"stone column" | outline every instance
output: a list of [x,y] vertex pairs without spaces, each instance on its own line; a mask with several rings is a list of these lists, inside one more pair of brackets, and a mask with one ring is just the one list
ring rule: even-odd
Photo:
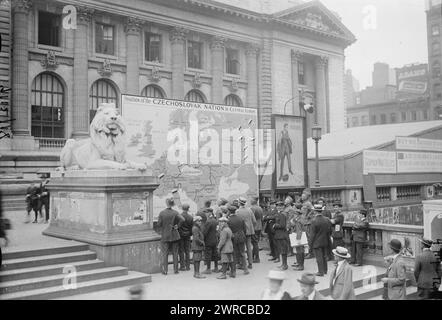
[[299,102],[300,104],[301,99],[299,91],[298,72],[299,72],[298,67],[298,63],[302,58],[303,54],[301,51],[293,50],[291,51],[292,71],[292,96],[293,100],[292,107],[292,114],[300,115],[299,114]]
[[187,31],[183,28],[178,27],[174,27],[170,32],[170,37],[172,56],[172,97],[176,99],[183,100],[184,98],[184,81],[185,57],[185,42]]
[[12,128],[14,136],[30,136],[29,121],[29,108],[28,75],[28,19],[29,21],[28,13],[31,6],[31,1],[27,0],[18,0],[12,2],[13,6],[13,40],[12,73],[12,119],[16,119],[12,123]]
[[85,7],[77,7],[77,29],[75,30],[74,41],[74,55],[73,78],[73,102],[73,138],[82,138],[88,136],[89,126],[89,98],[88,75],[88,29],[93,11],[92,9]]
[[139,44],[141,43],[140,38],[140,26],[142,22],[141,20],[135,18],[129,17],[126,22],[127,48],[127,61],[126,84],[126,92],[129,94],[138,95],[140,94],[139,85]]
[[315,124],[317,124],[322,128],[322,132],[326,134],[326,127],[327,123],[326,114],[326,84],[325,71],[325,67],[328,61],[328,57],[321,56],[316,59],[315,63],[316,71],[316,81],[315,88],[316,93],[315,106],[316,104],[315,111]]
[[225,43],[226,39],[220,36],[216,36],[212,38],[210,46],[212,53],[212,103],[223,104],[224,99],[223,98],[223,93],[224,57],[224,53]]
[[246,49],[246,55],[247,77],[248,84],[247,91],[247,107],[258,109],[258,78],[257,59],[259,52],[258,46],[249,44]]

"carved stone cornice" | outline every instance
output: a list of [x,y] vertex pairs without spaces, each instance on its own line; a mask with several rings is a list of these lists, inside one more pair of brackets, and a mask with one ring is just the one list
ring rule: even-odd
[[19,13],[17,12],[28,14],[29,10],[32,6],[32,1],[30,0],[14,0],[13,2],[12,0],[12,5],[13,11]]
[[292,62],[294,63],[299,61],[303,58],[304,54],[303,52],[298,50],[293,49],[291,50],[291,54]]
[[246,56],[251,57],[255,57],[259,54],[260,50],[259,46],[258,46],[254,44],[248,44],[246,47]]
[[172,43],[181,42],[185,40],[188,33],[188,30],[184,28],[178,27],[174,27],[170,30],[169,37],[169,38]]
[[324,56],[318,56],[315,61],[316,68],[317,67],[322,67],[322,68],[326,66],[328,62],[328,57]]
[[210,48],[213,50],[220,49],[224,49],[227,40],[225,37],[219,36],[213,36],[210,43]]
[[141,29],[141,25],[143,24],[143,21],[140,19],[133,17],[128,17],[125,24],[125,32],[128,34],[134,34],[138,35]]
[[77,13],[77,23],[79,24],[83,24],[88,25],[92,18],[93,12],[94,14],[94,9],[84,6],[78,6],[76,7]]

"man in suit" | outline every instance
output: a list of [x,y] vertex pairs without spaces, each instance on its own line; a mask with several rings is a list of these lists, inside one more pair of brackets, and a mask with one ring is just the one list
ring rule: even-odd
[[[229,206],[228,209],[229,210],[228,225],[232,232],[232,238],[234,253],[234,258],[235,264],[239,264],[240,268],[244,270],[244,274],[249,274],[245,255],[246,229],[245,222],[236,214],[237,208],[234,206]],[[236,275],[236,267],[231,272],[230,276],[234,278]]]
[[414,274],[417,284],[417,292],[418,300],[425,300],[434,298],[440,286],[442,273],[440,261],[436,258],[434,253],[430,249],[433,244],[431,240],[424,238],[422,239],[418,239],[422,244],[422,253],[415,258]]
[[200,274],[200,264],[203,257],[202,256],[204,249],[204,236],[202,230],[202,216],[194,216],[194,225],[192,228],[192,240],[191,249],[193,253],[194,276],[194,277],[198,279],[202,279],[206,277]]
[[166,199],[166,204],[167,208],[160,212],[157,224],[157,228],[159,228],[161,236],[161,242],[162,264],[161,268],[164,275],[167,275],[168,269],[168,256],[170,252],[172,252],[174,269],[175,274],[179,273],[178,268],[178,252],[180,236],[178,230],[182,223],[183,223],[184,219],[179,213],[171,208],[175,205],[173,197]]
[[[291,222],[295,215],[295,210],[293,207],[293,199],[291,196],[287,196],[284,202],[285,206],[284,213],[286,215],[287,225],[287,234],[288,238],[287,240],[289,244],[290,244],[290,240],[289,235],[292,231],[293,225],[291,225]],[[289,245],[288,257],[289,256],[290,257],[295,255],[292,247]]]
[[289,239],[287,228],[287,219],[285,214],[283,211],[285,206],[284,202],[280,201],[277,204],[277,209],[278,211],[275,216],[275,223],[273,227],[275,232],[274,239],[275,237],[278,253],[280,253],[282,259],[282,263],[280,267],[283,271],[288,269],[287,259],[289,244],[288,238]]
[[[301,197],[302,209],[301,207],[302,215],[302,222],[308,239],[310,239],[311,227],[311,222],[313,218],[314,214],[313,206],[311,200],[311,192],[309,188],[303,190]],[[314,257],[314,253],[312,248],[310,246],[308,254],[305,257],[305,259],[309,259]]]
[[315,205],[314,209],[316,212],[316,217],[312,220],[311,229],[311,235],[309,240],[309,246],[313,248],[314,252],[317,262],[318,267],[318,271],[316,275],[321,277],[327,274],[327,263],[328,259],[327,250],[329,243],[331,224],[329,220],[325,217],[322,214],[323,207],[320,205]]
[[240,207],[237,211],[237,215],[245,222],[246,228],[246,244],[248,263],[248,269],[252,269],[253,256],[252,251],[252,238],[255,234],[255,230],[254,228],[256,224],[256,219],[254,214],[250,208],[245,207],[247,200],[243,197],[239,197],[239,203]]
[[330,278],[330,287],[331,297],[335,300],[356,300],[355,296],[353,283],[352,270],[351,266],[349,265],[347,261],[350,257],[347,249],[343,247],[338,246],[337,248],[332,250],[335,257],[335,268],[332,270]]
[[[298,205],[295,211],[295,215],[292,219],[291,223],[292,227],[292,232],[296,233],[296,240],[301,240],[304,229],[302,222],[302,218],[301,205]],[[295,246],[296,256],[296,262],[293,266],[295,271],[300,271],[304,270],[304,258],[305,254],[304,252],[305,250],[304,245],[306,244],[302,244]]]
[[258,200],[259,199],[255,198],[251,200],[251,208],[250,208],[254,214],[256,221],[255,229],[255,233],[252,237],[252,244],[253,250],[252,248],[253,256],[253,263],[260,263],[259,250],[259,243],[261,236],[262,228],[263,210],[258,204]]
[[393,261],[389,267],[387,271],[387,277],[382,278],[381,281],[387,284],[388,288],[388,296],[389,300],[406,300],[406,267],[404,262],[401,257],[400,253],[402,246],[401,242],[396,239],[392,239],[389,244],[390,247],[394,253],[393,257]]
[[217,246],[218,242],[217,233],[217,229],[218,223],[213,213],[214,212],[210,212],[207,221],[203,225],[203,229],[202,229],[204,237],[205,247],[204,253],[205,257],[205,261],[207,269],[202,274],[212,274],[211,267],[211,261],[214,261],[214,268],[213,272],[218,273],[218,261]]
[[300,283],[301,289],[302,294],[294,299],[295,300],[327,300],[325,297],[316,290],[315,289],[315,285],[318,284],[313,273],[304,273],[301,278],[296,280]]
[[331,218],[332,228],[332,248],[334,249],[338,247],[338,246],[343,247],[345,246],[343,239],[344,234],[343,231],[343,226],[345,218],[341,211],[342,205],[339,201],[337,201],[333,203],[334,215],[332,219]]
[[352,257],[351,264],[355,264],[358,266],[362,266],[363,262],[363,246],[367,239],[366,231],[368,230],[369,224],[366,218],[367,210],[361,209],[359,214],[354,223],[352,229]]
[[184,220],[178,230],[180,235],[179,249],[180,271],[190,270],[190,252],[191,240],[193,224],[193,217],[188,213],[190,206],[187,204],[183,204],[182,209],[183,211],[181,215]]

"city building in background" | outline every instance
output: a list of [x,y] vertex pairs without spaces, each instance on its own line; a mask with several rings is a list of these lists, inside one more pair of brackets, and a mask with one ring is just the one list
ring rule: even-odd
[[426,0],[427,31],[428,45],[428,61],[430,72],[429,83],[431,111],[432,115],[435,119],[442,119],[442,75],[441,71],[442,57],[442,0]]
[[11,65],[13,72],[11,105],[5,118],[15,119],[12,123],[13,138],[0,140],[3,156],[0,160],[2,171],[19,174],[25,172],[31,173],[40,169],[48,170],[57,166],[59,151],[68,138],[80,138],[88,135],[89,125],[100,102],[113,102],[119,107],[120,94],[127,94],[248,107],[259,109],[259,128],[271,128],[271,114],[297,115],[301,91],[316,105],[317,115],[308,114],[307,125],[309,134],[316,115],[324,133],[345,129],[344,86],[344,49],[355,41],[354,35],[345,27],[337,16],[318,1],[233,1],[187,1],[167,0],[135,1],[123,7],[120,1],[74,1],[68,3],[76,7],[76,29],[64,28],[64,1],[16,0],[10,9],[13,28],[11,32],[14,39]]

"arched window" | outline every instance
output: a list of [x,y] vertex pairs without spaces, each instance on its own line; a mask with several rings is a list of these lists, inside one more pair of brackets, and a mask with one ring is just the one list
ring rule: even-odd
[[198,90],[190,90],[186,95],[184,99],[185,101],[201,103],[205,103],[206,101],[206,99],[203,93]]
[[225,105],[231,106],[242,107],[242,102],[240,98],[237,95],[231,94],[227,96],[224,101]]
[[165,98],[165,96],[162,89],[159,87],[155,85],[148,85],[142,90],[141,95],[146,97],[157,98]]
[[96,111],[101,103],[114,103],[117,108],[118,108],[117,92],[115,88],[112,83],[107,80],[103,79],[99,79],[93,83],[90,91],[89,100],[90,110],[89,121],[91,122],[95,115]]
[[62,84],[56,76],[50,73],[40,73],[34,80],[32,84],[31,95],[31,108],[32,112],[31,119],[31,133],[34,137],[57,138],[65,138],[64,121],[64,89]]

